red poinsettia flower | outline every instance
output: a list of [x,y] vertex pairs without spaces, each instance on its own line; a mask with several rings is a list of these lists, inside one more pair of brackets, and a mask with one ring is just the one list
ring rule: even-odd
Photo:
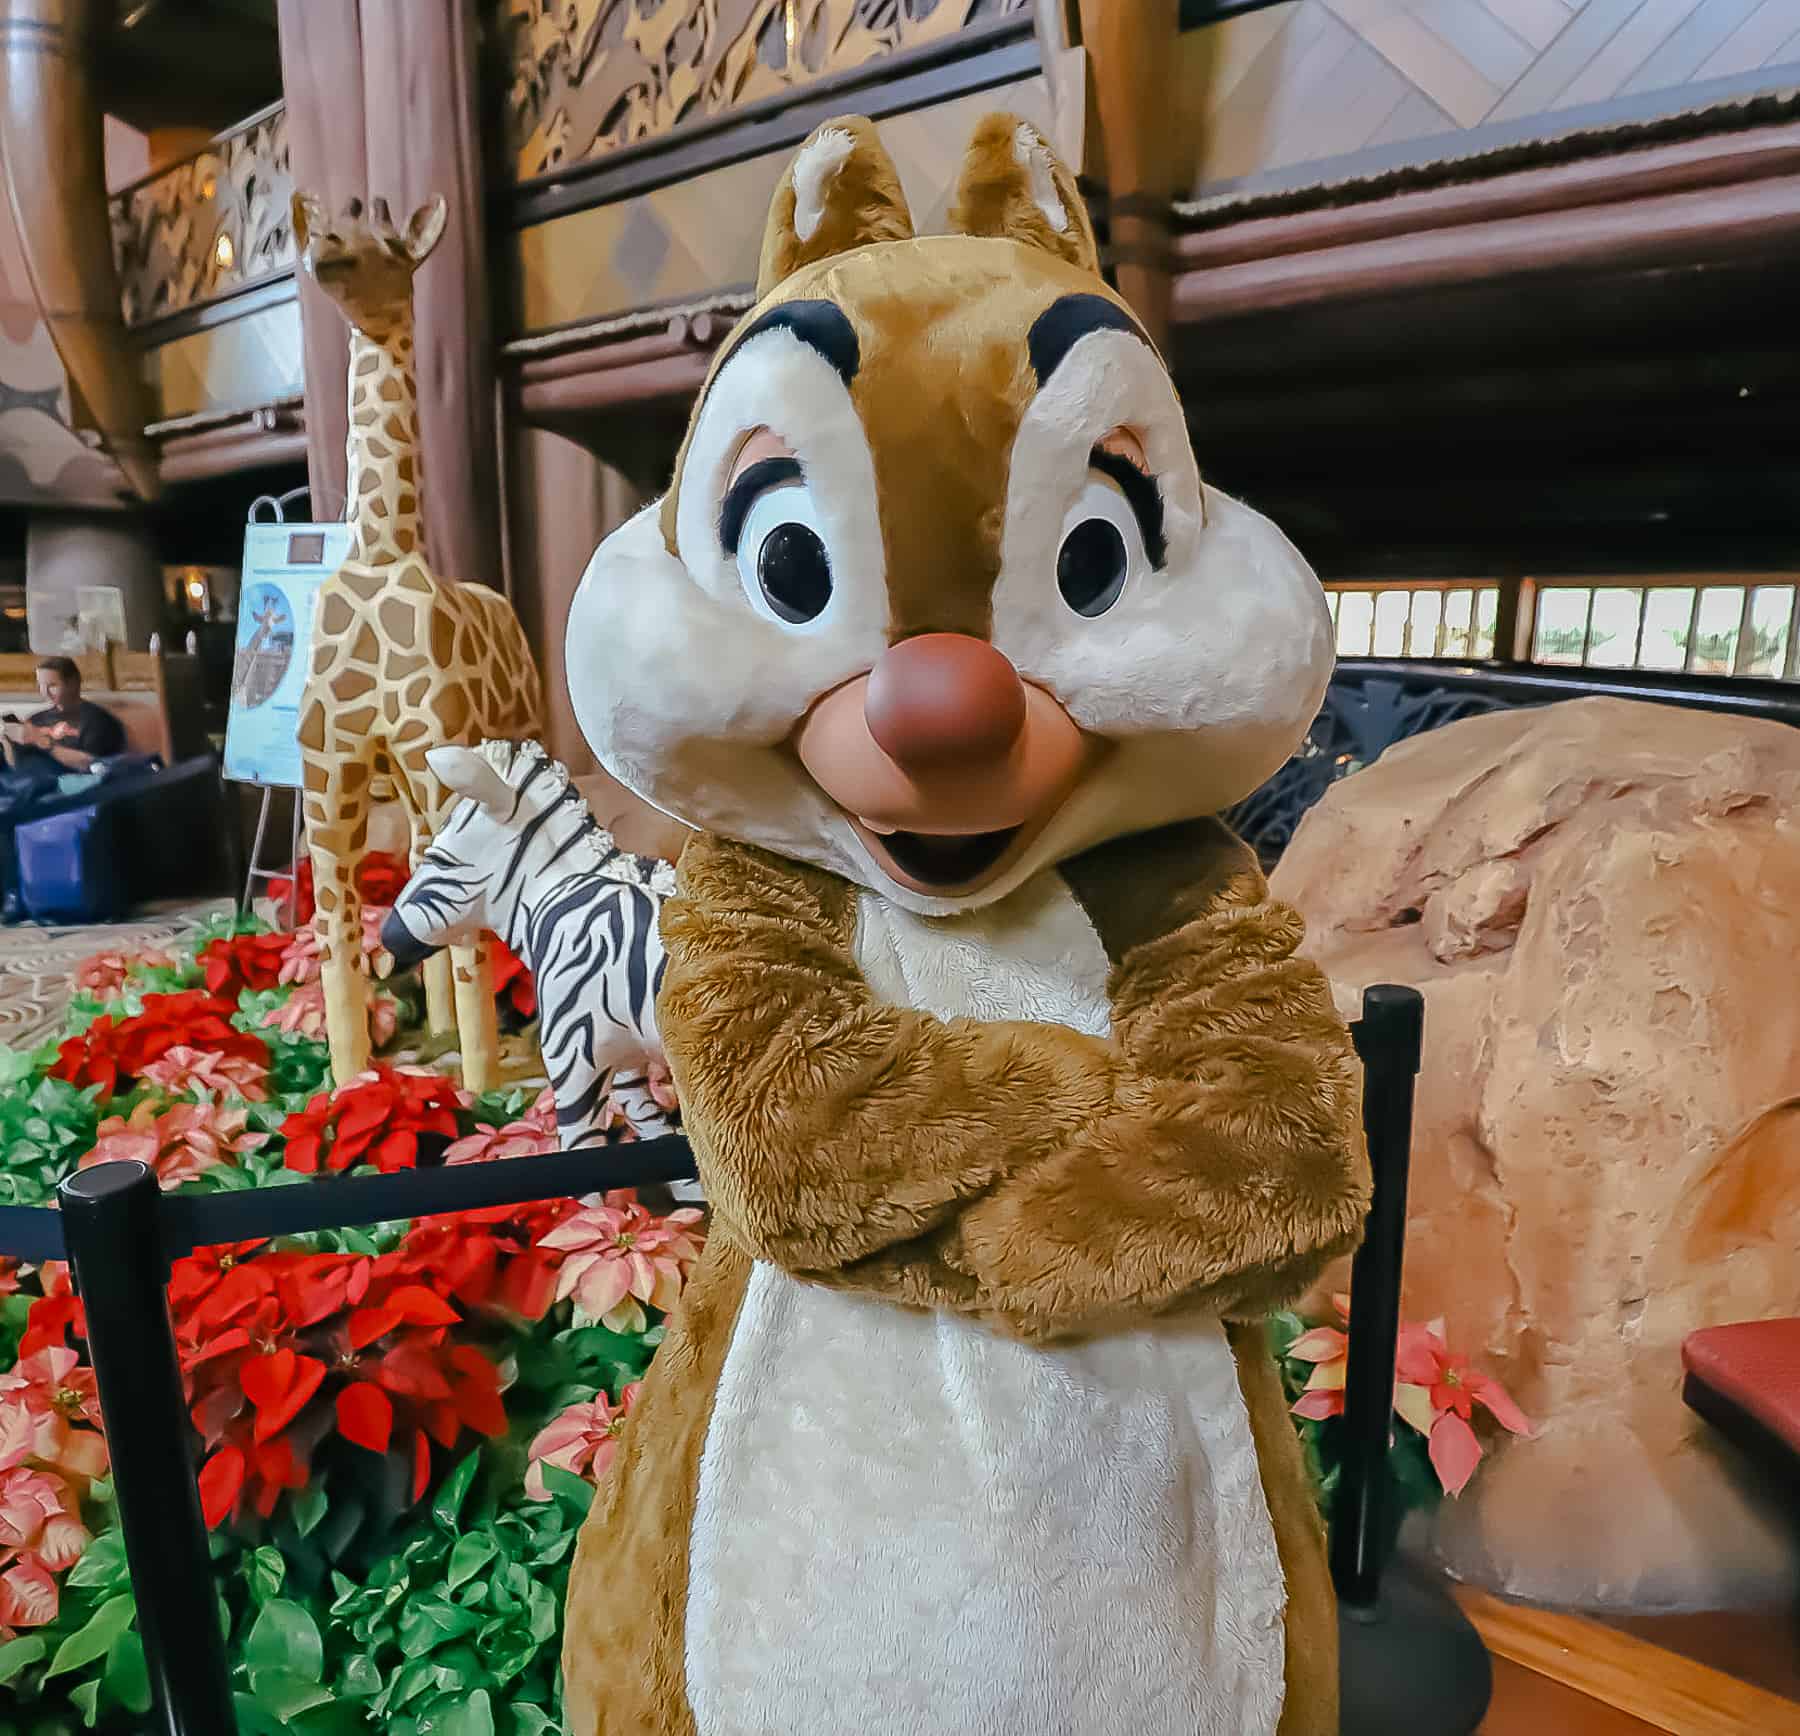
[[142,1013],[116,1022],[110,1014],[99,1017],[81,1034],[63,1041],[51,1075],[78,1086],[99,1086],[101,1101],[110,1100],[124,1082],[140,1077],[146,1068],[178,1046],[250,1061],[266,1067],[270,1054],[262,1038],[236,1029],[232,1022],[237,1010],[234,1004],[199,990],[145,997]]
[[496,999],[526,1020],[534,1017],[537,1010],[537,999],[534,979],[525,964],[497,937],[490,937],[493,977]]
[[359,863],[356,875],[356,886],[361,901],[366,905],[390,908],[410,877],[410,868],[403,858],[388,852],[369,852]]
[[[358,895],[364,903],[386,907],[391,905],[410,876],[410,869],[404,859],[390,852],[375,851],[364,856],[358,866],[356,880]],[[277,904],[284,904],[291,891],[296,896],[295,925],[304,925],[312,920],[316,910],[313,870],[310,859],[302,859],[294,879],[283,878],[270,881],[268,897]]]
[[305,1109],[289,1116],[283,1126],[285,1166],[300,1173],[317,1173],[321,1167],[336,1173],[364,1161],[385,1173],[417,1165],[419,1135],[430,1134],[454,1139],[459,1131],[455,1111],[463,1104],[463,1095],[451,1081],[425,1070],[380,1066],[335,1091],[314,1096]]
[[49,1349],[66,1347],[68,1331],[72,1328],[78,1336],[85,1336],[85,1308],[74,1292],[68,1265],[63,1262],[48,1262],[39,1268],[39,1281],[43,1292],[41,1298],[32,1304],[20,1343],[18,1355],[23,1359]]
[[244,990],[264,990],[278,985],[290,937],[282,934],[244,934],[213,940],[199,952],[198,961],[204,969],[207,993],[235,1002]]

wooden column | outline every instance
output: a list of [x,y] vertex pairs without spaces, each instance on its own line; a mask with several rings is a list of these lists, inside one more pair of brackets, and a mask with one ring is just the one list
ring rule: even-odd
[[[334,205],[351,196],[386,198],[398,223],[435,194],[448,200],[449,218],[444,237],[415,281],[415,319],[427,556],[443,577],[501,585],[499,492],[484,171],[479,130],[479,70],[475,0],[279,0],[294,184],[324,194]],[[310,471],[318,515],[335,518],[343,509],[347,333],[337,312],[308,284],[303,290]]]
[[[366,197],[369,191],[363,93],[361,32],[358,0],[279,0],[278,23],[292,175],[295,187],[315,194],[335,211],[351,196]],[[348,329],[335,307],[303,273],[299,275],[299,296],[303,333],[309,483],[313,518],[325,522],[343,517],[346,480]]]
[[1174,189],[1174,63],[1179,23],[1178,0],[1080,0],[1079,13],[1100,134],[1098,143],[1109,200],[1111,249],[1119,288],[1158,345],[1164,345],[1168,331],[1171,289],[1169,247],[1170,205]]
[[0,196],[8,201],[31,290],[68,378],[72,395],[123,477],[122,495],[153,499],[160,489],[154,453],[144,437],[150,402],[138,358],[125,331],[112,249],[102,115],[95,68],[100,33],[111,22],[111,8],[95,0],[0,0]]

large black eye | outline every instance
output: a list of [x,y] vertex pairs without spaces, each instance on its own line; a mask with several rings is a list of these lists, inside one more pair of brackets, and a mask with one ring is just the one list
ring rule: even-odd
[[1057,561],[1057,583],[1063,599],[1077,614],[1092,618],[1105,613],[1119,598],[1127,577],[1129,561],[1126,545],[1119,527],[1107,517],[1091,517],[1078,522],[1066,533]]
[[790,520],[773,525],[761,542],[756,561],[757,584],[772,611],[783,621],[801,625],[818,617],[830,601],[832,586],[830,563],[824,543],[812,526]]

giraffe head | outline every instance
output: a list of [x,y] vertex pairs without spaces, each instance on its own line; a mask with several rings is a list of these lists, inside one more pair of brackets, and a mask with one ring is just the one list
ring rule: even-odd
[[353,197],[335,219],[314,194],[296,193],[293,200],[293,220],[302,266],[356,328],[376,337],[403,324],[409,316],[413,275],[441,238],[448,217],[444,198],[433,198],[414,213],[403,231],[394,225],[385,200],[375,199],[367,207]]

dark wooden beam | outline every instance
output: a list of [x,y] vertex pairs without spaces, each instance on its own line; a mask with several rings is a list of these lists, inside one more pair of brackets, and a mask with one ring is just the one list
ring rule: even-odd
[[486,173],[481,140],[479,31],[475,0],[362,0],[363,82],[370,193],[386,197],[396,213],[410,212],[437,195],[446,198],[450,214],[443,238],[415,280],[415,323],[427,550],[435,570],[444,576],[502,587],[502,570],[490,259],[485,225]]
[[[386,198],[398,221],[432,197],[443,195],[450,209],[445,235],[415,280],[415,331],[419,390],[422,488],[428,558],[441,576],[500,585],[499,476],[494,408],[491,273],[485,230],[485,168],[480,140],[478,33],[473,0],[281,0],[282,51],[287,80],[290,145],[294,184],[339,205],[350,196]],[[316,514],[333,518],[343,510],[347,333],[339,314],[309,282],[302,285],[311,474]]]
[[113,256],[105,173],[102,110],[95,63],[111,9],[100,0],[0,0],[0,194],[9,200],[33,295],[77,401],[121,474],[120,495],[153,498],[158,486],[154,456],[142,437],[149,415],[149,395],[125,333]]
[[1174,186],[1173,72],[1178,28],[1177,0],[1080,0],[1080,22],[1094,93],[1108,202],[1110,252],[1119,289],[1159,346],[1168,335],[1171,301],[1169,245],[1170,202]]
[[[337,209],[351,197],[367,197],[369,174],[363,98],[361,25],[358,0],[279,0],[280,43],[293,182]],[[299,295],[303,329],[305,396],[308,409],[308,471],[314,518],[329,521],[343,516],[346,479],[348,332],[335,306],[301,273]]]

